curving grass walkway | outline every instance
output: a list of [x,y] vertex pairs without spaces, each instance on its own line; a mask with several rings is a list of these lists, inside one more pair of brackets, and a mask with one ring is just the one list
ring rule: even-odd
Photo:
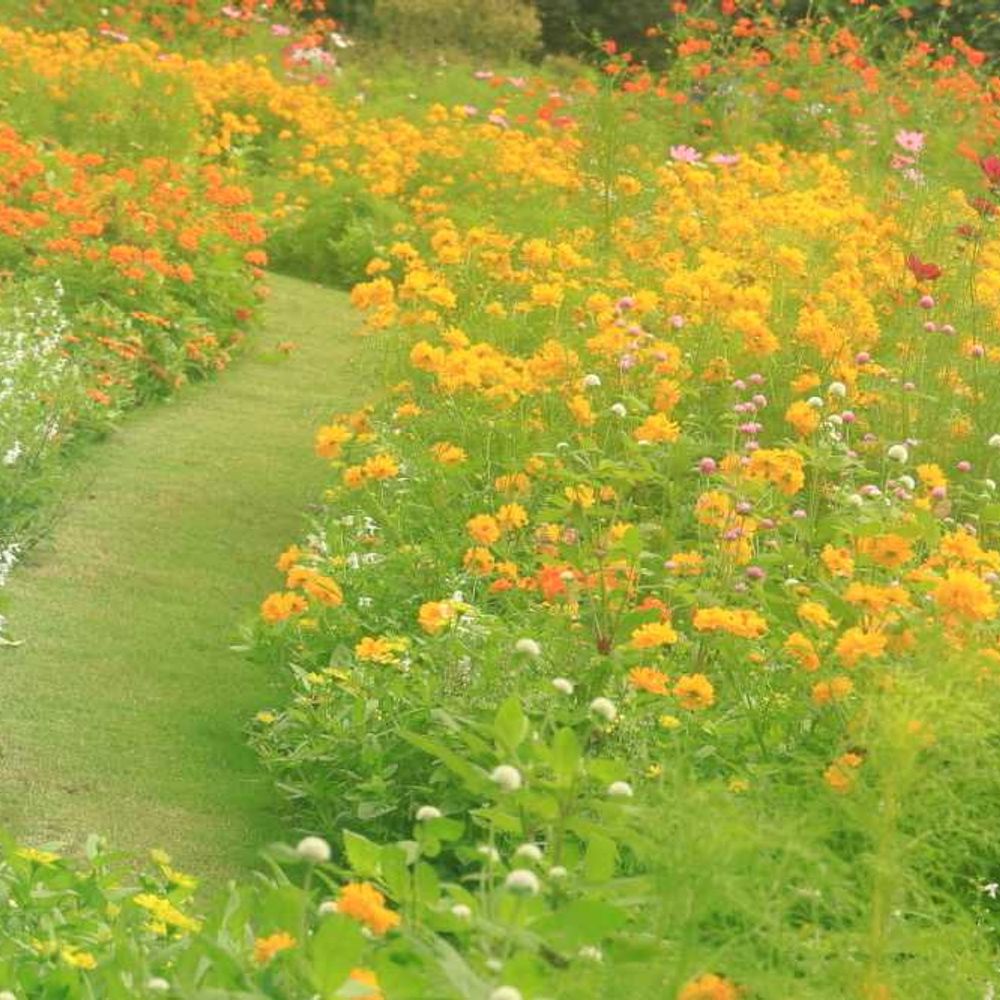
[[[254,347],[214,384],[192,387],[175,400],[130,418],[111,441],[89,452],[77,472],[72,497],[49,542],[36,551],[9,583],[9,615],[22,647],[0,650],[0,825],[33,843],[54,842],[70,850],[92,831],[107,836],[114,846],[136,851],[162,846],[183,866],[214,882],[251,862],[259,846],[281,835],[274,796],[243,736],[247,720],[276,696],[275,679],[229,650],[234,627],[278,580],[272,568],[276,553],[303,530],[302,510],[321,493],[325,469],[311,455],[311,428],[334,410],[351,408],[352,318],[344,295],[288,279],[274,277],[268,324]],[[273,349],[283,339],[300,345],[287,358]]]

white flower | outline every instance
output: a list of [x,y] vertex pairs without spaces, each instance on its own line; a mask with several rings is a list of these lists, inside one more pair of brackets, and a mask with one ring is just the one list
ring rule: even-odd
[[461,920],[466,920],[470,919],[472,915],[472,911],[470,907],[464,904],[454,904],[450,911],[452,915]]
[[12,991],[4,990],[0,992],[0,1000],[17,1000],[16,996]]
[[824,407],[824,402],[822,398],[816,396],[812,396],[806,401],[808,405],[812,408],[816,409],[820,409]]
[[[152,977],[147,982],[147,989],[156,992],[166,992],[170,990],[170,985],[168,981],[161,977]],[[4,994],[0,994],[0,998],[3,998]]]
[[589,707],[591,712],[609,722],[614,721],[617,717],[617,710],[613,702],[606,698],[602,697],[598,697],[591,702]]
[[515,852],[515,857],[526,859],[532,862],[537,863],[541,861],[543,856],[542,850],[535,843],[524,843],[517,848]]
[[987,443],[990,448],[1000,449],[1000,434],[994,434],[989,438]]
[[541,885],[540,881],[535,873],[528,869],[514,869],[507,876],[504,884],[507,889],[517,894],[528,895],[535,895],[540,891]]
[[585,945],[579,948],[578,955],[580,958],[597,962],[603,961],[604,956],[600,948],[590,945]]
[[429,805],[420,806],[416,813],[416,820],[421,822],[439,819],[442,815],[441,811],[436,807]]
[[903,475],[898,478],[899,484],[909,491],[913,491],[917,485],[915,481],[910,475]]
[[1000,883],[995,882],[991,882],[982,886],[982,891],[992,899],[997,899],[998,893],[1000,890]]
[[909,456],[908,450],[905,445],[897,444],[890,447],[887,451],[887,457],[891,460],[904,465],[908,460]]
[[830,383],[827,390],[829,395],[840,398],[846,397],[847,393],[846,385],[843,382],[835,381]]
[[862,507],[864,503],[864,499],[859,493],[852,493],[847,498],[847,503],[852,506],[857,507]]
[[615,781],[607,788],[607,794],[612,797],[619,798],[629,798],[633,796],[633,790],[630,784],[624,781]]
[[509,792],[514,792],[520,789],[523,783],[521,772],[516,768],[510,765],[499,765],[493,769],[490,775],[491,780],[499,786],[502,791]]
[[615,403],[610,408],[611,413],[612,413],[620,418],[624,418],[627,414],[627,410],[623,403]]
[[560,880],[568,876],[568,871],[565,866],[558,865],[549,869],[548,876],[552,879]]
[[490,995],[488,1000],[523,1000],[523,995],[516,987],[503,985],[493,990]]
[[530,638],[521,638],[515,644],[515,651],[529,656],[535,658],[541,656],[541,647],[538,642]]
[[562,677],[558,677],[553,679],[551,683],[553,688],[558,692],[565,695],[571,695],[574,690],[574,685],[569,679]]
[[594,388],[602,386],[601,379],[599,375],[592,373],[586,375],[583,379],[583,385],[587,388]]
[[307,836],[298,843],[296,851],[301,859],[314,863],[325,863],[329,861],[332,855],[331,847],[325,839],[315,836]]
[[326,900],[321,903],[317,909],[317,911],[320,916],[331,915],[338,912],[337,902],[334,900]]
[[499,852],[493,846],[486,844],[477,846],[478,853],[480,854],[491,863],[495,863],[499,862],[500,858]]

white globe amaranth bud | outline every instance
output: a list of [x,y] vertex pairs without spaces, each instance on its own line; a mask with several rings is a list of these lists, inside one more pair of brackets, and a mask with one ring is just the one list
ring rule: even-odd
[[995,491],[997,487],[996,482],[992,479],[988,478],[984,480],[984,485],[988,491]]
[[847,386],[842,382],[838,381],[834,381],[829,384],[827,391],[829,395],[839,398],[844,398],[847,394]]
[[864,502],[864,498],[858,493],[852,493],[847,498],[847,502],[850,506],[857,507],[863,506]]
[[909,491],[913,491],[916,486],[916,482],[910,475],[900,475],[898,479],[899,484]]
[[550,867],[548,874],[549,878],[556,880],[560,880],[566,878],[568,875],[568,871],[566,867],[561,865]]
[[335,914],[339,912],[337,902],[334,900],[325,900],[319,904],[317,911],[320,916],[325,916]]
[[887,458],[900,464],[905,464],[909,458],[909,453],[907,447],[902,444],[897,444],[891,446],[887,451]]
[[450,909],[452,915],[461,920],[467,920],[471,919],[472,911],[470,907],[465,904],[458,903],[453,905]]
[[500,859],[499,853],[495,847],[487,844],[482,844],[477,847],[478,853],[491,863],[497,863]]
[[599,375],[595,373],[589,373],[583,377],[583,385],[587,388],[595,388],[600,387],[602,383]]
[[608,787],[607,792],[610,797],[617,798],[631,798],[634,793],[632,787],[628,782],[622,781],[615,781]]
[[996,449],[1000,449],[1000,434],[994,434],[988,439],[987,443],[989,447]]
[[332,855],[330,844],[323,838],[316,836],[308,836],[299,841],[295,851],[303,860],[317,864],[329,862]]
[[558,692],[565,695],[572,695],[574,690],[574,685],[569,679],[562,677],[558,677],[551,681],[552,687]]
[[523,781],[521,773],[517,768],[511,765],[499,765],[493,769],[490,775],[491,780],[504,792],[513,792],[517,791],[522,787]]
[[526,859],[534,863],[540,862],[543,857],[543,853],[541,849],[537,844],[531,843],[523,843],[516,850],[514,856],[520,859]]
[[623,403],[615,403],[610,408],[611,413],[620,418],[624,418],[627,414],[627,409]]
[[526,637],[518,640],[515,644],[515,651],[533,658],[538,658],[541,654],[542,650],[540,645],[536,640]]
[[604,697],[596,697],[590,704],[590,711],[595,715],[609,722],[613,722],[617,717],[617,709],[613,702],[609,699]]
[[578,956],[582,959],[597,962],[602,962],[604,958],[603,952],[598,947],[591,945],[583,945],[578,951]]
[[515,894],[528,895],[536,895],[540,890],[541,884],[537,875],[529,869],[514,869],[507,876],[504,884],[507,889]]
[[0,1000],[17,1000],[16,996],[12,991],[4,990],[0,992]]
[[821,397],[813,396],[806,401],[808,406],[815,409],[821,409],[825,406],[824,401]]
[[430,805],[426,805],[419,807],[416,813],[416,820],[422,822],[440,819],[443,814],[438,808]]
[[489,996],[489,1000],[523,1000],[523,994],[516,987],[504,985],[493,990]]
[[[166,992],[170,990],[170,985],[168,981],[161,977],[151,977],[146,984],[148,990],[155,992]],[[0,994],[0,1000],[4,997],[4,994]],[[13,996],[11,993],[7,996]]]

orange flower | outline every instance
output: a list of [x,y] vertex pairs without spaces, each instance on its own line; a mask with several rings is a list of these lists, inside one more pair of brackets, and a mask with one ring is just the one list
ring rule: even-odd
[[253,957],[255,962],[260,965],[268,964],[279,952],[293,948],[297,945],[296,939],[287,933],[282,931],[270,935],[264,938],[255,939]]
[[286,620],[294,615],[304,612],[308,606],[307,602],[301,595],[290,592],[274,592],[265,599],[261,606],[261,617],[267,622],[273,624]]
[[668,695],[669,676],[664,673],[651,667],[636,667],[631,670],[628,676],[629,683],[635,688],[655,695]]
[[399,915],[385,906],[385,896],[368,882],[361,883],[349,883],[343,886],[337,902],[337,911],[365,925],[376,935],[382,935],[399,925],[401,920]]

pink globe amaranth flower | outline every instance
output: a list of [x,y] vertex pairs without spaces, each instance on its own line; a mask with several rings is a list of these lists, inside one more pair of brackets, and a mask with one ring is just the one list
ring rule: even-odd
[[937,331],[937,325],[934,321],[930,320],[923,323],[923,329],[927,332],[932,333]]
[[871,361],[871,355],[867,352],[862,351],[857,353],[855,359],[856,364],[861,365],[865,365]]
[[699,162],[703,155],[693,147],[683,144],[671,146],[669,151],[672,159],[676,161],[691,164]]
[[841,418],[844,423],[851,424],[855,422],[857,418],[854,412],[850,410],[846,410],[841,413]]
[[747,578],[754,581],[762,581],[767,575],[765,570],[758,566],[748,566],[745,572]]
[[984,357],[986,352],[982,344],[976,344],[971,347],[970,351],[970,355],[975,358],[980,358]]
[[718,466],[714,458],[707,456],[701,459],[698,465],[699,471],[704,475],[709,475],[717,471]]
[[939,500],[945,499],[947,496],[947,488],[943,486],[937,486],[932,489],[931,495],[934,499]]
[[292,29],[285,25],[276,23],[271,25],[271,34],[277,37],[286,37],[292,34]]
[[920,308],[929,310],[935,306],[935,301],[933,297],[925,294],[920,297],[918,301]]
[[918,154],[923,150],[925,141],[925,136],[923,132],[900,129],[895,135],[895,141],[900,147],[910,153]]
[[962,460],[957,463],[956,468],[959,472],[966,473],[971,472],[972,468],[971,462],[966,460]]

